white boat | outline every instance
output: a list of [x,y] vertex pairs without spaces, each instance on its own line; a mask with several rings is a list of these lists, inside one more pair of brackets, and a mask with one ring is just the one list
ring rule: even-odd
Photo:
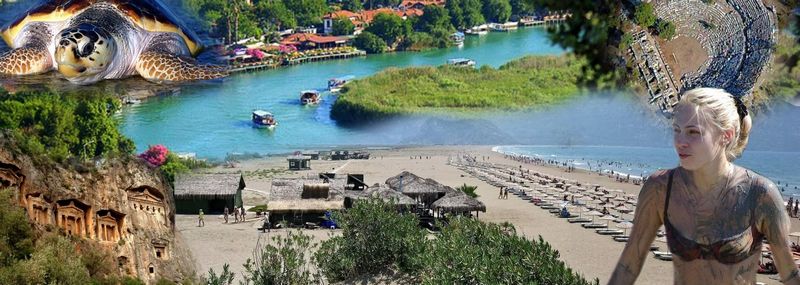
[[300,102],[303,105],[310,105],[317,104],[321,101],[319,91],[315,90],[303,90],[305,91],[301,91]]
[[489,26],[487,24],[484,24],[470,28],[465,31],[465,34],[470,35],[484,35],[488,34],[489,30]]
[[474,60],[466,58],[454,58],[452,59],[448,59],[447,64],[452,66],[461,67],[473,67],[477,64]]
[[272,113],[262,110],[255,110],[252,114],[252,120],[253,124],[257,127],[262,127],[272,129],[278,124],[274,117]]
[[460,32],[456,32],[450,35],[450,39],[456,44],[458,45],[463,44],[463,43],[465,39],[465,34]]
[[333,78],[328,81],[328,88],[331,93],[339,92],[343,86],[354,79],[355,77],[351,75],[346,76],[337,78]]
[[512,30],[516,30],[518,27],[518,22],[507,22],[505,23],[490,23],[489,26],[492,31],[507,32]]

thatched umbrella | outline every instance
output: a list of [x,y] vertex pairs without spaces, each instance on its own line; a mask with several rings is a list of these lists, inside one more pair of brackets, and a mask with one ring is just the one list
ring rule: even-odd
[[454,192],[450,193],[439,199],[432,204],[432,208],[440,210],[447,212],[462,212],[481,211],[486,212],[486,207],[484,203],[461,192]]
[[458,192],[457,190],[439,183],[432,179],[423,178],[407,171],[405,171],[397,175],[386,180],[386,183],[390,188],[400,192],[413,198],[419,198],[429,205],[434,201],[447,194],[453,192]]

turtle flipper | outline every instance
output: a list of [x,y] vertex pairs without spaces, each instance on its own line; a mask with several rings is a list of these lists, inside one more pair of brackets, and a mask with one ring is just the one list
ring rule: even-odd
[[225,67],[209,65],[202,65],[190,58],[182,57],[171,54],[154,51],[149,51],[141,54],[136,64],[136,70],[145,79],[158,82],[167,81],[177,81],[206,80],[226,77],[228,73]]
[[50,56],[46,49],[30,47],[19,48],[13,49],[0,55],[0,74],[17,75],[25,75],[43,73],[52,69],[52,61]]

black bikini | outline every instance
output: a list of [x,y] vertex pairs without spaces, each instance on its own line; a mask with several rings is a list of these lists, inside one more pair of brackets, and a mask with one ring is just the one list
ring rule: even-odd
[[[678,256],[684,261],[691,261],[696,259],[711,260],[716,260],[721,263],[726,264],[734,264],[740,262],[757,253],[761,250],[763,234],[756,230],[754,209],[751,209],[751,219],[749,229],[732,237],[726,238],[708,245],[699,243],[682,235],[669,221],[667,213],[669,203],[674,170],[670,170],[669,173],[664,211],[664,222],[666,230],[667,242],[669,248],[672,253]],[[749,191],[748,196],[753,195],[755,191]],[[738,243],[743,246],[737,247]],[[747,197],[748,200],[754,197]]]

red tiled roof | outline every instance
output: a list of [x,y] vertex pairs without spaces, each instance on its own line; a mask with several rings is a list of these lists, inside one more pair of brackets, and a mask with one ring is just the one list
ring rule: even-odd
[[340,10],[338,11],[332,12],[325,15],[323,18],[334,18],[344,17],[349,19],[352,18],[356,18],[360,16],[358,13],[356,13],[346,10]]
[[413,6],[417,4],[420,4],[424,6],[431,5],[444,6],[446,2],[445,0],[403,0],[400,5],[400,6],[405,7],[409,7]]
[[322,36],[314,34],[299,33],[295,33],[286,37],[281,40],[281,44],[288,45],[295,45],[300,44],[304,42],[312,42],[318,44],[331,43],[336,42],[347,41],[348,39],[347,37],[327,36]]

